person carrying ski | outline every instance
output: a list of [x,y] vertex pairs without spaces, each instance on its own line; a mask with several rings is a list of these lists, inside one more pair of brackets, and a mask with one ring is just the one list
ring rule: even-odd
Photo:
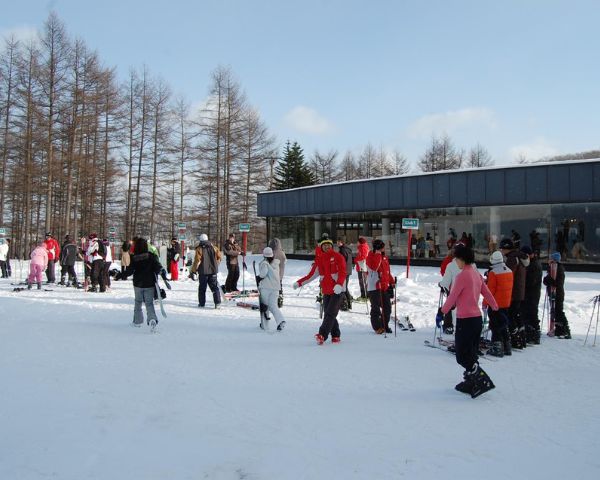
[[239,257],[241,253],[241,249],[236,241],[235,236],[232,232],[223,246],[223,252],[226,258],[226,264],[228,272],[224,288],[224,293],[233,292],[238,291],[237,283],[240,276],[239,261]]
[[[134,242],[134,253],[131,258],[131,263],[124,271],[122,277],[125,280],[128,276],[133,275],[134,297],[134,305],[133,326],[140,327],[144,321],[144,317],[142,309],[142,304],[144,304],[146,309],[147,323],[154,329],[158,323],[158,319],[154,307],[154,298],[156,291],[157,274],[163,274],[163,280],[166,280],[166,275],[162,266],[159,261],[157,256],[149,252],[147,239],[137,237]],[[167,288],[171,288],[166,281]]]
[[346,276],[346,263],[341,255],[333,250],[333,242],[329,239],[325,239],[320,242],[321,253],[316,257],[309,273],[295,282],[292,288],[297,289],[305,284],[309,283],[315,279],[320,278],[321,289],[323,294],[323,304],[324,314],[322,323],[317,334],[315,334],[315,339],[319,345],[323,344],[331,333],[332,339],[332,343],[339,343],[341,334],[337,317],[341,303],[341,295],[344,290],[344,284]]
[[[492,311],[488,313],[489,319],[489,327],[492,333],[491,338],[492,346],[487,353],[493,356],[500,357],[512,354],[510,336],[508,330],[508,313],[511,303],[513,284],[513,273],[504,263],[504,259],[500,251],[494,251],[489,259],[491,266],[487,273],[487,286],[494,297],[499,307],[498,311]],[[487,307],[485,300],[482,306]]]
[[[480,273],[473,267],[474,261],[474,252],[465,246],[455,246],[455,259],[461,271],[456,277],[449,295],[437,316],[448,313],[452,307],[456,306],[457,312],[457,320],[455,336],[456,360],[465,370],[463,375],[464,380],[454,387],[458,391],[469,394],[474,398],[495,387],[491,379],[478,363],[478,349],[482,326],[482,315],[479,306],[479,298],[481,294],[494,311],[498,311],[498,304],[485,283]],[[435,320],[441,322],[441,318]]]
[[[559,337],[566,339],[571,339],[570,328],[564,310],[564,300],[565,292],[564,288],[565,274],[564,267],[561,262],[561,253],[555,252],[550,255],[548,267],[548,274],[544,277],[543,282],[547,288],[548,294],[551,304],[554,303],[554,330],[549,331],[548,335]],[[554,268],[556,273],[553,275]]]
[[346,279],[344,285],[345,290],[343,294],[342,300],[341,311],[347,311],[352,309],[352,296],[351,296],[348,288],[349,282],[350,277],[352,273],[353,266],[352,251],[344,242],[341,238],[337,240],[338,252],[343,256],[346,263]]
[[[75,264],[78,253],[78,248],[74,241],[72,241],[70,235],[66,235],[64,242],[61,248],[60,258],[61,272],[61,276],[60,285],[78,287],[77,276],[75,270]],[[65,278],[68,273],[68,282],[65,284]]]
[[[264,304],[273,315],[276,321],[278,331],[282,331],[286,323],[278,305],[278,297],[281,284],[279,274],[279,259],[274,258],[274,253],[271,247],[265,247],[263,251],[263,259],[259,265],[259,276],[261,280],[258,284],[258,288],[260,297],[260,303]],[[264,330],[268,330],[267,324],[268,319],[264,313],[261,317],[261,323],[260,327]]]
[[358,240],[357,250],[357,254],[354,261],[358,275],[359,280],[360,294],[360,299],[364,301],[367,299],[366,282],[367,271],[366,260],[368,254],[370,250],[366,239],[361,236]]
[[[279,238],[273,238],[268,245],[273,251],[274,258],[279,260],[279,276],[281,283],[283,279],[285,271],[285,265],[287,258],[285,253],[282,247],[281,242]],[[283,289],[281,284],[278,299],[278,306],[280,309],[283,305]]]
[[172,237],[170,246],[167,250],[167,262],[171,278],[170,277],[171,281],[177,281],[179,271],[178,264],[181,253],[181,248],[179,243],[176,237]]
[[393,285],[394,280],[391,274],[389,261],[385,253],[385,244],[380,238],[373,241],[372,249],[367,256],[366,263],[368,271],[367,276],[367,289],[369,300],[371,304],[370,315],[371,324],[373,329],[377,334],[388,333],[392,333],[389,323],[391,316],[391,299],[394,293],[390,289]]
[[211,289],[215,308],[220,308],[221,300],[220,291],[217,278],[218,269],[222,256],[221,252],[218,247],[214,246],[209,242],[206,234],[201,234],[199,244],[196,248],[195,255],[191,271],[192,274],[199,273],[198,305],[201,309],[205,307],[207,286]]
[[49,260],[48,259],[48,253],[45,241],[40,241],[30,255],[30,273],[27,282],[27,288],[31,290],[33,282],[37,283],[37,289],[41,291],[42,285],[42,273],[47,269]]
[[52,284],[56,282],[55,275],[55,262],[59,259],[60,253],[60,247],[58,243],[51,233],[47,231],[44,243],[48,253],[48,263],[46,272],[47,280],[47,284]]

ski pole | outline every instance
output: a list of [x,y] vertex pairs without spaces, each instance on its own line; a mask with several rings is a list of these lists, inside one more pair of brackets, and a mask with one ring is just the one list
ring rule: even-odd
[[384,330],[384,338],[387,338],[387,330],[386,325],[384,312],[383,291],[379,289],[380,295],[380,312],[382,324],[382,326]]
[[[441,308],[443,304],[444,291],[441,288],[438,303],[438,313]],[[439,328],[440,331],[440,338],[442,329],[441,325],[438,327],[437,322],[435,324],[434,331],[434,335],[432,344],[435,345],[435,343],[437,335],[438,328]],[[437,316],[437,311],[436,314]]]
[[594,342],[594,347],[595,345],[597,332],[598,322],[598,311],[600,311],[599,303],[600,301],[600,295],[592,298],[593,303],[593,307],[588,328],[584,342],[584,346],[586,345],[594,316],[595,311],[597,314],[597,318],[595,331]]

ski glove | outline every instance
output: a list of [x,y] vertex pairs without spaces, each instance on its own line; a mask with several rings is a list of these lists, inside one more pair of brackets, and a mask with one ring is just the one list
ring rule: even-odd
[[163,279],[166,286],[168,290],[171,290],[171,284],[165,279]]
[[293,289],[295,290],[299,288],[300,286],[298,282],[294,282],[293,285]]
[[436,317],[436,327],[440,328],[443,323],[444,319],[444,315],[441,309],[442,308],[439,308]]
[[333,289],[334,293],[337,294],[338,294],[342,293],[343,289],[342,285],[336,284]]

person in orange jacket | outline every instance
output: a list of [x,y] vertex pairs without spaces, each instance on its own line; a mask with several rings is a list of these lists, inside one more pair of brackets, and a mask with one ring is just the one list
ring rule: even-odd
[[[508,314],[512,299],[513,281],[514,283],[513,272],[505,265],[503,256],[500,251],[494,251],[489,259],[491,266],[487,273],[487,286],[498,304],[499,310],[495,311],[488,310],[489,314],[489,326],[492,333],[492,346],[488,353],[493,356],[501,357],[512,354],[510,335],[508,329]],[[483,307],[488,306],[484,300]]]
[[339,343],[341,334],[337,317],[341,306],[342,294],[346,288],[344,286],[346,278],[346,263],[342,255],[333,250],[333,242],[328,238],[321,240],[319,245],[321,252],[315,259],[310,271],[307,275],[294,282],[293,288],[296,289],[312,281],[317,278],[320,278],[321,289],[323,296],[323,309],[324,311],[323,320],[318,333],[314,335],[316,340],[319,345],[324,343],[331,333],[332,339],[332,343]]

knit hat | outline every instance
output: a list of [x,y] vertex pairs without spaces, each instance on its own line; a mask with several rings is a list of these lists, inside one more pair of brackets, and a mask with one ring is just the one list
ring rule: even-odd
[[494,251],[489,258],[491,265],[495,265],[503,262],[504,258],[501,252],[499,251]]
[[550,260],[559,263],[561,259],[561,254],[558,252],[553,252],[550,256]]
[[499,248],[502,249],[512,250],[514,247],[513,241],[511,239],[505,238],[503,239],[502,239],[499,245]]
[[201,234],[199,238],[200,243],[201,242],[205,242],[208,241],[208,236],[205,234]]
[[270,258],[274,256],[272,248],[268,247],[265,247],[263,250],[263,257],[268,258]]
[[524,246],[522,246],[520,250],[521,252],[526,254],[529,255],[533,254],[533,250],[530,246],[526,245]]
[[322,245],[328,244],[332,246],[333,246],[333,241],[331,239],[327,238],[323,239],[321,239],[320,243],[319,241],[319,246],[324,246]]

